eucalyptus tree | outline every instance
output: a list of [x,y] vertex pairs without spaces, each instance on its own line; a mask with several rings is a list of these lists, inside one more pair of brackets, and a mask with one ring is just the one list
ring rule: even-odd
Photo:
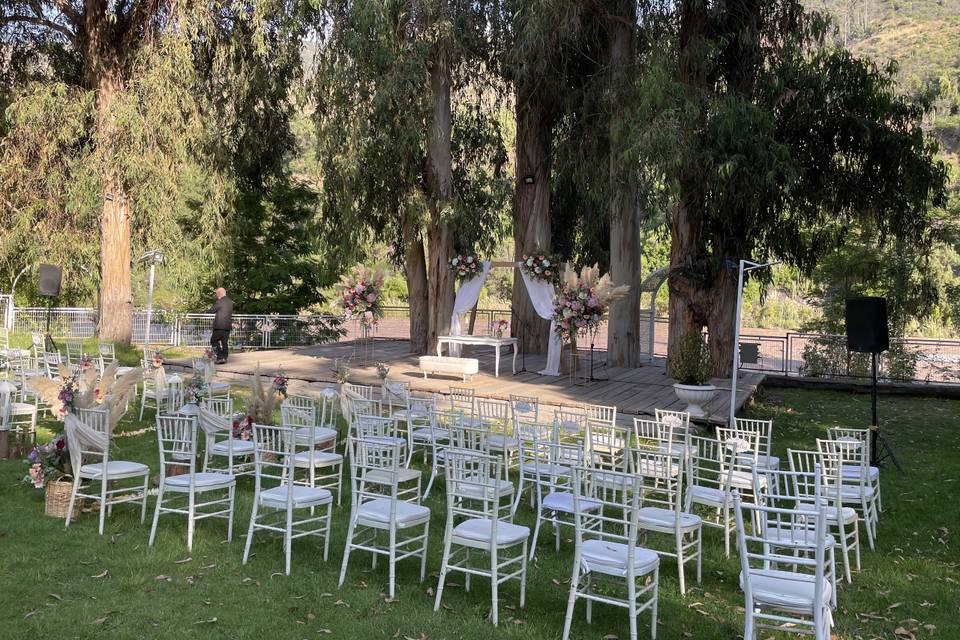
[[395,247],[394,258],[404,266],[409,295],[411,351],[424,354],[447,329],[453,305],[453,280],[447,264],[455,249],[472,252],[493,247],[502,228],[501,212],[505,193],[502,172],[506,159],[492,98],[498,89],[485,70],[487,5],[466,0],[395,0],[379,3],[358,3],[345,0],[321,1],[317,69],[312,83],[320,162],[324,185],[324,215],[340,221],[357,256],[371,236],[388,241]]
[[744,258],[760,261],[777,258],[809,272],[825,252],[844,243],[848,224],[864,220],[884,236],[907,238],[921,248],[931,242],[932,207],[945,203],[946,166],[934,158],[938,147],[919,125],[930,104],[896,94],[892,67],[882,68],[828,43],[829,24],[795,0],[719,2],[685,0],[679,3],[675,31],[670,36],[676,47],[676,92],[681,134],[677,153],[661,164],[675,187],[677,198],[671,218],[670,305],[670,347],[679,343],[688,332],[707,327],[716,375],[728,375],[732,357],[738,260]]

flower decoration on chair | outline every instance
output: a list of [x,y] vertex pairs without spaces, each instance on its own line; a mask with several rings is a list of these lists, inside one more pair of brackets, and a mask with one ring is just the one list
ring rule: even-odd
[[93,367],[77,373],[72,372],[68,367],[61,365],[59,369],[60,381],[40,376],[29,378],[26,383],[27,389],[38,396],[44,404],[49,406],[54,416],[62,420],[67,413],[73,412],[78,408],[93,408],[98,405],[104,405],[110,411],[110,425],[112,429],[126,411],[128,395],[136,389],[137,385],[143,378],[143,369],[139,367],[134,368],[122,375],[118,375],[119,361],[113,361],[98,379],[98,371]]
[[482,267],[481,263],[473,256],[467,255],[457,255],[449,260],[448,265],[448,269],[454,273],[456,280],[461,281],[468,281],[480,275]]
[[64,378],[57,397],[60,403],[60,405],[58,413],[62,416],[68,413],[75,413],[76,407],[76,403],[79,399],[81,392],[79,386],[79,376],[75,375]]
[[153,354],[151,362],[153,369],[161,369],[164,365],[164,359],[161,353],[157,352]]
[[334,304],[343,309],[345,319],[358,319],[362,326],[369,328],[375,326],[383,316],[381,298],[384,276],[382,268],[370,269],[362,265],[356,265],[349,274],[342,276],[339,283],[335,285],[337,295]]
[[250,440],[252,436],[253,417],[242,412],[238,412],[234,417],[232,423],[232,438],[239,440]]
[[26,461],[30,466],[27,475],[23,477],[23,482],[31,484],[36,488],[44,488],[47,483],[71,476],[70,458],[66,439],[64,434],[60,434],[46,444],[35,446],[27,456]]
[[93,359],[89,355],[85,354],[81,356],[81,357],[78,363],[78,370],[81,372],[85,372],[93,367]]
[[202,373],[198,372],[194,373],[184,388],[183,393],[184,402],[188,404],[199,404],[206,391],[207,384],[204,380]]
[[216,358],[214,351],[209,347],[204,350],[204,358],[209,362],[214,362]]
[[520,267],[531,279],[541,281],[555,283],[559,275],[559,259],[554,255],[538,249],[532,253],[522,255]]
[[343,384],[348,382],[350,377],[350,358],[335,358],[333,366],[331,369],[337,383]]
[[282,367],[281,367],[273,380],[272,385],[274,392],[283,398],[286,398],[288,394],[288,388],[289,378],[285,376]]
[[565,267],[560,288],[554,300],[554,313],[555,331],[563,339],[571,343],[576,336],[595,332],[600,326],[611,303],[626,296],[629,289],[628,285],[615,286],[607,273],[601,277],[598,266],[584,267],[579,275],[568,263]]
[[492,335],[498,339],[502,339],[507,332],[509,327],[509,323],[505,320],[494,320],[491,325],[491,331]]

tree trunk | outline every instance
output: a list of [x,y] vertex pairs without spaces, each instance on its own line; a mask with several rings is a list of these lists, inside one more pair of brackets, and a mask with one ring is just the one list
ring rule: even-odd
[[668,282],[669,296],[668,373],[673,376],[672,367],[669,366],[669,356],[691,331],[699,331],[706,323],[706,315],[703,311],[701,297],[697,283],[703,279],[699,275],[696,257],[698,240],[701,229],[701,222],[698,215],[691,212],[688,203],[681,201],[676,204],[672,213],[670,265]]
[[430,220],[428,224],[429,278],[429,347],[435,349],[438,336],[448,334],[454,299],[454,279],[448,265],[453,253],[453,231],[448,223],[453,191],[451,136],[452,121],[451,114],[451,92],[449,52],[450,44],[442,39],[432,48],[429,66],[432,101],[432,119],[429,133],[427,179]]
[[734,344],[734,324],[736,309],[738,273],[729,269],[721,268],[716,274],[712,281],[710,296],[712,302],[709,307],[710,311],[707,320],[709,336],[709,344],[713,369],[713,377],[727,377],[731,375]]
[[[551,120],[546,107],[534,90],[518,90],[516,109],[517,128],[516,147],[516,178],[514,208],[515,259],[519,261],[524,253],[529,253],[538,248],[545,251],[550,249],[551,237],[551,225],[549,213],[550,185]],[[520,349],[527,353],[546,353],[548,343],[549,321],[539,317],[533,307],[519,274],[515,274],[513,287],[511,334],[520,338]]]
[[410,345],[410,353],[422,355],[429,352],[429,321],[427,275],[424,244],[415,220],[405,215],[403,222],[404,267],[408,290]]
[[[99,332],[99,339],[129,345],[131,340],[133,307],[131,277],[131,214],[130,203],[119,180],[108,168],[102,177],[103,203],[101,218],[101,278]],[[102,77],[98,84],[97,98],[98,116],[98,138],[105,143],[112,137],[111,131],[114,126],[111,110],[115,97],[121,89],[121,82],[115,75],[109,74]]]
[[634,367],[639,366],[640,354],[639,323],[640,315],[641,248],[640,241],[640,214],[637,204],[636,174],[634,168],[624,160],[625,144],[625,128],[620,89],[626,85],[629,68],[632,62],[634,45],[635,3],[631,0],[621,7],[622,18],[611,21],[609,62],[611,71],[608,109],[610,114],[610,149],[609,168],[610,190],[609,215],[610,225],[610,275],[615,284],[626,284],[631,287],[627,297],[614,303],[609,310],[607,355],[611,366]]

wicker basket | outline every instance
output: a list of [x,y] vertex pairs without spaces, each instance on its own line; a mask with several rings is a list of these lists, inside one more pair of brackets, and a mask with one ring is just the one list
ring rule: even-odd
[[[72,482],[67,480],[55,480],[47,483],[45,489],[45,501],[44,514],[61,519],[65,519],[69,509],[70,499],[72,492]],[[76,519],[81,510],[81,501],[79,498],[75,501],[72,519]]]

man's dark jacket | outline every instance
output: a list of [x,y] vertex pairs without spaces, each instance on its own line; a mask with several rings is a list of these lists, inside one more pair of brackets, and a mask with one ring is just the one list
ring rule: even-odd
[[228,296],[224,296],[216,301],[212,308],[207,312],[215,315],[212,325],[212,330],[222,330],[229,331],[232,327],[232,319],[234,303]]

